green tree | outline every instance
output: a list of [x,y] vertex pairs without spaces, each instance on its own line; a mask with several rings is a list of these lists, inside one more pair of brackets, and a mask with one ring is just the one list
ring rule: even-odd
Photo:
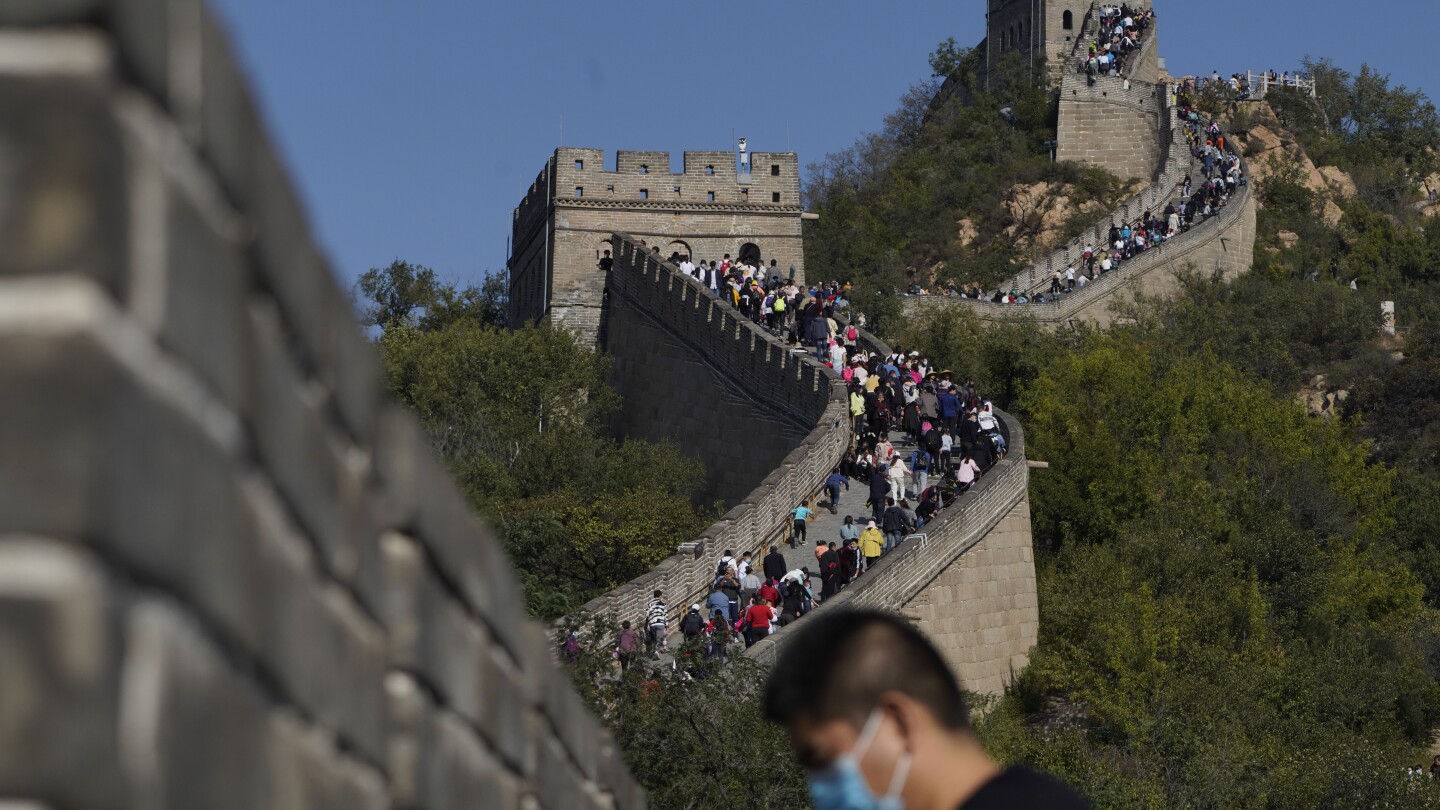
[[427,330],[436,330],[453,321],[466,320],[479,325],[502,327],[506,325],[507,288],[503,276],[488,273],[481,287],[468,286],[461,288],[441,281],[433,269],[397,259],[384,268],[371,268],[361,275],[354,286],[353,295],[357,300],[363,325],[387,328],[394,326],[418,326]]

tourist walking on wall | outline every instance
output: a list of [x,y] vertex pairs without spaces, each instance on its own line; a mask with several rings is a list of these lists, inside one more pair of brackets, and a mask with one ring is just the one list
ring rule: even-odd
[[778,550],[778,546],[772,544],[766,557],[764,558],[762,567],[764,574],[767,579],[773,579],[777,581],[783,577],[787,571],[787,567],[784,557]]
[[842,484],[847,491],[849,487],[848,478],[841,474],[839,467],[833,469],[831,474],[826,479],[824,487],[829,498],[829,511],[833,514],[837,514],[837,510],[840,503],[840,491]]
[[884,464],[877,462],[871,471],[870,486],[870,497],[869,504],[872,508],[873,517],[877,522],[880,520],[886,506],[886,498],[890,488],[888,469]]
[[626,620],[622,622],[622,629],[617,639],[617,657],[619,661],[622,674],[627,671],[630,664],[634,661],[640,650],[643,643],[639,633],[633,629],[630,621]]
[[763,600],[757,594],[752,600],[744,615],[742,626],[745,631],[745,639],[747,648],[770,634],[771,623],[777,618],[774,608]]
[[741,584],[735,569],[732,567],[727,570],[718,583],[718,588],[727,598],[729,620],[733,622],[738,620],[740,602]]
[[874,520],[868,522],[866,529],[861,534],[859,544],[860,550],[865,560],[865,570],[869,570],[880,558],[884,550],[884,537]]
[[904,482],[909,471],[900,457],[896,456],[891,462],[889,470],[890,485],[889,490],[889,497],[897,501],[904,497],[905,493]]
[[887,498],[887,507],[883,515],[881,524],[886,538],[885,553],[891,551],[901,543],[906,534],[913,530],[913,523],[907,518],[904,510],[892,499]]
[[666,633],[668,609],[662,598],[662,590],[654,590],[653,598],[647,606],[645,613],[645,619],[648,632],[646,644],[648,653],[654,655],[657,649],[662,650],[667,649]]
[[809,507],[802,503],[792,511],[793,524],[792,539],[792,547],[803,546],[806,542],[807,519],[814,516],[814,512]]

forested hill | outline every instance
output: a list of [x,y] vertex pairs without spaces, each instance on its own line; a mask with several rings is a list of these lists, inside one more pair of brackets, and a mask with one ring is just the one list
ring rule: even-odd
[[[1262,205],[1253,271],[1230,283],[1195,276],[1170,301],[1133,301],[1112,329],[1048,332],[1021,321],[985,328],[957,307],[909,322],[887,317],[896,286],[944,273],[999,277],[1024,258],[1003,234],[1015,222],[1003,200],[1015,185],[1075,178],[1075,188],[1114,189],[1073,167],[1048,164],[1044,148],[1052,108],[1041,94],[1021,88],[941,111],[922,126],[912,98],[882,132],[818,167],[807,194],[822,218],[807,235],[812,265],[850,274],[871,292],[863,298],[892,342],[927,353],[999,396],[1026,423],[1028,452],[1052,465],[1031,477],[1042,635],[1030,665],[980,723],[988,747],[1007,761],[1026,760],[1077,783],[1102,807],[1435,807],[1440,787],[1405,776],[1406,765],[1428,763],[1440,717],[1440,327],[1440,220],[1431,220],[1440,124],[1428,98],[1368,68],[1352,76],[1323,61],[1306,67],[1319,81],[1319,101],[1273,92],[1266,104],[1205,100],[1242,143]],[[1381,333],[1381,301],[1396,302],[1398,334]],[[959,219],[979,230],[961,240]]]

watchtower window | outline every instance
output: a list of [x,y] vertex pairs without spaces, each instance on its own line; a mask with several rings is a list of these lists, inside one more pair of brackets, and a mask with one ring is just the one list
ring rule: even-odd
[[770,172],[772,176],[780,176],[780,166],[777,164],[772,164],[770,168]]
[[606,188],[607,192],[613,193],[615,189],[614,185],[612,184],[607,184]]
[[777,203],[781,202],[781,196],[779,192],[772,192],[772,203]]
[[678,194],[681,193],[681,186],[676,184],[673,188],[674,193]]
[[578,186],[574,188],[574,197],[578,198],[583,197],[584,190],[583,187]]
[[648,165],[642,164],[639,168],[639,174],[648,174]]
[[1073,12],[1068,10],[1063,13],[1062,20],[1062,25],[1064,30],[1073,30]]
[[715,202],[715,191],[707,191],[707,201],[711,202]]
[[705,175],[714,175],[715,171],[713,165],[707,165],[705,168]]
[[743,197],[745,197],[748,201],[748,194],[749,188],[741,188],[740,191]]
[[640,199],[644,200],[648,199],[648,189],[641,188],[639,192]]
[[577,159],[574,163],[574,167],[576,171],[584,171],[584,161]]

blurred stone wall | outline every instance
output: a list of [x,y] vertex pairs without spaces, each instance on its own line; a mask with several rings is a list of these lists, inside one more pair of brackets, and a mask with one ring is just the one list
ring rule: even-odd
[[13,799],[53,808],[626,808],[646,805],[612,742],[571,688],[544,630],[525,617],[524,600],[493,532],[476,523],[410,415],[387,401],[379,364],[311,233],[227,41],[207,7],[193,0],[9,0],[0,7],[0,742],[0,806]]

